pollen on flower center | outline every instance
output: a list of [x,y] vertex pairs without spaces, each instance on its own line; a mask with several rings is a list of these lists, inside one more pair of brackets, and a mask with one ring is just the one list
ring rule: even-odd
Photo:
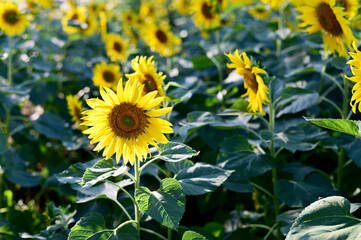
[[244,72],[244,80],[249,88],[255,93],[257,93],[258,89],[258,83],[255,76],[250,70],[246,69]]
[[163,43],[166,43],[168,39],[166,33],[165,35],[164,31],[160,30],[157,30],[155,34],[159,41]]
[[214,17],[212,13],[212,8],[211,6],[206,3],[208,2],[204,2],[202,5],[201,10],[202,13],[205,18],[209,19],[213,19]]
[[114,107],[109,115],[109,126],[117,136],[126,139],[135,138],[142,134],[147,124],[147,118],[143,111],[135,106],[129,103],[122,103]]
[[17,12],[13,10],[10,10],[6,11],[3,15],[3,17],[4,21],[10,24],[14,24],[18,22],[19,20]]
[[342,28],[335,15],[333,11],[329,5],[325,3],[321,3],[316,9],[318,19],[321,26],[328,32],[335,36],[340,36],[343,32]]
[[120,43],[118,42],[114,42],[113,46],[114,50],[115,50],[120,53],[121,51],[122,53],[122,47]]
[[104,71],[102,75],[103,75],[103,79],[107,82],[109,83],[114,82],[115,78],[114,80],[115,77],[113,73],[109,71]]
[[150,74],[146,74],[145,76],[144,74],[144,80],[143,84],[145,85],[144,92],[147,93],[151,92],[152,91],[157,90],[157,85],[154,79]]

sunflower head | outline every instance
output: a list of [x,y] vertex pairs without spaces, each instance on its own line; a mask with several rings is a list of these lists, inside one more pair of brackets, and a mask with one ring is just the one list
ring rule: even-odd
[[18,5],[15,4],[10,2],[5,2],[1,3],[0,1],[0,29],[4,31],[7,35],[11,36],[15,35],[19,35],[26,27],[29,24],[26,16],[19,11]]
[[255,18],[258,19],[262,20],[267,18],[270,14],[270,10],[264,5],[257,5],[254,7],[249,9],[248,12],[251,15]]
[[148,93],[153,91],[157,91],[159,96],[165,97],[163,86],[163,82],[166,77],[162,72],[157,73],[157,70],[154,65],[153,56],[148,58],[144,56],[138,56],[131,61],[132,67],[135,72],[131,74],[127,74],[126,77],[132,82],[139,82],[140,84],[144,84],[143,93],[144,95]]
[[352,89],[352,97],[350,103],[351,106],[354,113],[356,113],[357,108],[360,113],[361,111],[361,104],[360,106],[361,98],[361,53],[358,49],[355,41],[352,44],[354,51],[355,52],[349,52],[349,54],[353,58],[346,63],[350,65],[352,74],[355,75],[350,77],[346,76],[346,78],[354,82],[355,82],[355,84]]
[[[81,32],[81,24],[86,22],[86,8],[81,6],[76,6],[78,7],[72,8],[61,18],[62,26],[63,30],[68,34],[73,34]],[[72,26],[72,23],[75,23],[80,26]]]
[[207,0],[194,0],[191,8],[194,13],[193,18],[195,25],[201,28],[209,28],[218,27],[220,24],[220,16],[218,12],[217,11],[217,1]]
[[360,5],[358,0],[336,0],[336,5],[337,5],[344,8],[345,14],[346,12],[346,16],[349,20],[351,19],[357,15],[358,11]]
[[269,90],[260,74],[265,74],[266,71],[254,65],[250,60],[245,52],[239,54],[237,49],[233,54],[231,53],[225,54],[232,62],[227,64],[228,68],[235,68],[237,73],[243,77],[244,81],[244,86],[247,91],[243,96],[248,96],[249,100],[249,111],[254,112],[259,112],[263,115],[265,114],[262,108],[262,105],[270,101],[268,96]]
[[111,58],[112,61],[117,62],[117,61],[124,62],[126,61],[128,56],[127,53],[128,44],[125,41],[120,35],[112,33],[106,35],[105,42],[107,55]]
[[93,82],[95,86],[103,86],[115,89],[117,85],[120,78],[121,78],[120,69],[119,65],[115,64],[106,64],[105,62],[101,62],[101,63],[96,64],[93,70]]
[[83,122],[82,117],[82,113],[85,109],[82,104],[82,103],[78,98],[76,95],[69,95],[66,97],[68,109],[70,116],[71,114],[72,119],[71,119],[76,125],[79,130],[84,130],[87,128],[83,125],[81,125]]
[[164,134],[173,132],[171,123],[158,117],[170,112],[172,108],[153,109],[163,101],[163,97],[156,97],[157,91],[151,92],[145,95],[142,94],[144,85],[139,85],[139,82],[133,82],[127,81],[124,88],[122,81],[119,81],[116,94],[111,89],[100,87],[100,93],[103,99],[89,99],[87,102],[92,109],[84,112],[83,125],[90,127],[82,133],[89,134],[89,138],[92,139],[91,143],[98,143],[94,150],[99,151],[104,148],[103,154],[107,159],[116,153],[116,161],[119,162],[122,156],[125,165],[129,162],[133,165],[136,157],[142,161],[146,159],[149,152],[148,143],[158,148],[157,143],[167,143],[168,141]]

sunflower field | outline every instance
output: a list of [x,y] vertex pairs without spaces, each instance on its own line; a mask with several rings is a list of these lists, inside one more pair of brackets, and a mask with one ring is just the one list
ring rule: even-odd
[[142,239],[179,240],[299,240],[347,240],[361,239],[361,47],[361,3],[356,0],[49,0],[0,0],[0,239],[71,240],[138,240]]

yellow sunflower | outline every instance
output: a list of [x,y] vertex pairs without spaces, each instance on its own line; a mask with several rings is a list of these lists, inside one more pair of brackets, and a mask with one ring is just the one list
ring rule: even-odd
[[252,112],[260,112],[263,116],[265,114],[262,108],[262,104],[265,104],[270,101],[268,96],[269,90],[262,78],[259,74],[266,73],[266,71],[255,66],[251,62],[245,52],[239,54],[237,49],[233,54],[229,53],[225,55],[231,60],[231,64],[227,63],[227,67],[236,69],[237,74],[242,75],[244,79],[244,86],[247,91],[242,97],[249,96],[249,104],[248,109]]
[[138,81],[142,84],[144,84],[143,93],[144,95],[153,91],[158,91],[158,96],[165,97],[163,86],[163,82],[166,77],[162,72],[157,73],[157,69],[154,66],[153,56],[148,58],[144,56],[138,56],[131,61],[132,67],[135,72],[131,74],[126,74],[126,77],[130,80],[128,81],[134,82]]
[[361,101],[361,53],[358,49],[355,42],[353,42],[352,45],[353,47],[355,52],[349,52],[350,56],[351,55],[352,59],[347,62],[351,67],[351,71],[354,76],[350,77],[346,76],[346,78],[354,82],[355,82],[355,84],[352,89],[352,97],[350,103],[351,106],[354,113],[356,113],[357,103],[359,112],[361,112],[361,105],[359,104]]
[[311,33],[322,32],[324,47],[325,52],[331,51],[335,55],[336,51],[340,56],[347,57],[346,45],[350,48],[351,42],[356,40],[349,26],[349,21],[345,19],[346,12],[345,14],[342,7],[335,6],[335,0],[315,0],[311,1],[308,1],[303,5],[296,9],[303,14],[297,18],[302,20],[303,22],[298,25],[302,28],[307,27],[304,31]]
[[36,3],[43,8],[51,8],[53,5],[53,0],[37,0]]
[[115,62],[119,61],[124,62],[126,61],[128,56],[127,53],[128,44],[125,41],[120,35],[112,33],[106,35],[105,41],[106,49],[107,54],[110,59]]
[[265,4],[269,4],[270,5],[272,9],[278,10],[281,5],[286,1],[284,0],[263,0],[261,1]]
[[84,112],[83,125],[90,127],[82,133],[89,134],[89,139],[92,139],[91,144],[98,143],[93,151],[99,151],[104,148],[103,154],[107,159],[116,153],[116,161],[119,162],[122,155],[125,164],[129,163],[134,166],[135,156],[141,161],[146,160],[149,151],[148,144],[158,147],[156,142],[164,144],[169,141],[164,134],[173,132],[171,123],[158,117],[159,117],[173,110],[169,107],[160,109],[153,109],[163,101],[163,97],[156,97],[157,91],[151,92],[145,95],[141,95],[144,85],[139,86],[139,82],[133,82],[127,81],[124,88],[122,81],[119,81],[116,94],[111,89],[100,87],[100,93],[103,99],[89,99],[87,102],[92,109]]
[[0,29],[4,31],[8,36],[18,35],[22,32],[23,32],[27,25],[29,24],[27,19],[25,15],[21,13],[17,5],[13,3],[9,2],[0,2]]
[[136,18],[135,14],[131,11],[124,11],[123,14],[123,26],[126,27],[133,26],[136,20]]
[[119,65],[113,64],[106,64],[105,62],[101,62],[101,63],[96,64],[93,70],[93,77],[92,79],[95,86],[102,86],[115,89],[121,77],[120,69]]
[[181,39],[172,32],[170,30],[170,26],[164,21],[161,25],[152,24],[148,25],[142,32],[141,36],[142,35],[146,43],[150,48],[154,52],[158,52],[162,56],[166,57],[171,56],[175,54],[180,51]]
[[[80,24],[85,22],[86,18],[86,8],[81,6],[77,6],[79,7],[71,8],[69,12],[63,16],[61,20],[62,24],[63,31],[67,33],[68,34],[72,34],[79,33],[81,29],[80,27]],[[79,25],[79,26],[72,26],[72,24],[75,24]]]
[[248,13],[255,18],[261,20],[266,19],[270,14],[270,10],[265,7],[267,6],[263,5],[256,5],[256,6],[249,9],[248,8]]
[[73,117],[72,118],[71,120],[76,124],[78,130],[79,129],[82,130],[82,131],[86,129],[86,126],[82,125],[79,125],[83,122],[82,117],[82,113],[85,109],[82,104],[82,103],[78,98],[76,95],[69,95],[66,97],[69,114]]
[[358,12],[359,6],[359,1],[357,0],[336,0],[336,5],[343,7],[345,12],[346,12],[346,16],[349,20],[356,16]]
[[172,8],[176,10],[182,15],[189,15],[191,12],[190,6],[192,1],[190,0],[173,0],[171,6]]
[[97,23],[96,19],[90,16],[88,16],[85,20],[85,21],[80,24],[80,26],[79,33],[80,33],[85,36],[93,36],[97,29]]
[[192,5],[191,8],[193,13],[194,11],[193,20],[195,24],[195,25],[201,28],[209,28],[216,27],[220,26],[220,16],[217,12],[217,1],[207,0],[194,0]]

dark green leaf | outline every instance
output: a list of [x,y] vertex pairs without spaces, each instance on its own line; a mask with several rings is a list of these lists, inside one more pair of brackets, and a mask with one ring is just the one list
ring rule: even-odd
[[318,144],[317,142],[312,144],[304,141],[306,137],[305,133],[302,128],[296,127],[291,127],[286,130],[286,131],[279,133],[275,134],[273,138],[275,143],[281,147],[282,147],[293,152],[298,151],[296,150],[305,151],[309,151],[314,149]]
[[200,234],[193,231],[186,231],[183,235],[182,240],[207,240],[204,236]]
[[196,57],[192,57],[191,60],[193,64],[194,68],[195,69],[200,70],[205,68],[214,67],[215,65],[213,61],[206,56],[204,55],[203,55]]
[[251,147],[246,138],[240,135],[236,135],[238,136],[234,136],[227,138],[222,142],[221,147],[221,151],[225,153],[236,153],[248,151],[252,151],[251,148]]
[[232,104],[231,109],[236,109],[242,112],[248,112],[248,108],[249,102],[245,100],[242,98],[237,98],[239,99],[235,99],[237,100]]
[[176,174],[182,170],[190,167],[194,165],[194,163],[192,161],[188,160],[182,160],[184,161],[176,162],[166,162],[166,167],[175,174]]
[[129,224],[127,225],[126,225],[117,230],[116,235],[116,240],[139,240],[140,238],[138,230],[133,226]]
[[301,213],[302,209],[297,209],[293,210],[290,210],[281,214],[277,216],[277,220],[282,223],[283,226],[280,229],[283,234],[286,235],[289,231],[292,225],[295,220],[299,215]]
[[179,182],[174,179],[167,178],[162,180],[161,186],[159,190],[151,192],[147,187],[141,187],[136,190],[135,197],[140,209],[143,213],[147,214],[159,222],[166,226],[175,230],[178,228],[181,219],[185,210],[185,197],[183,193],[182,188]]
[[5,138],[5,136],[1,130],[0,131],[0,155],[4,154],[6,150],[7,146],[7,142]]
[[97,198],[108,198],[114,201],[117,201],[117,195],[119,188],[114,185],[107,182],[105,182],[98,185],[92,187],[81,189],[78,190],[76,198],[76,202],[78,203],[82,203],[93,200]]
[[176,179],[182,184],[183,192],[187,195],[198,195],[203,194],[208,192],[212,192],[219,186],[226,181],[233,171],[231,170],[226,170],[222,168],[208,164],[202,163],[196,163],[195,165],[188,168],[182,170],[176,175]]
[[182,143],[174,142],[169,142],[169,143],[161,145],[160,146],[159,152],[157,156],[156,156],[165,161],[174,162],[178,162],[198,155],[198,152],[197,152],[190,147]]
[[361,220],[353,216],[350,212],[350,204],[348,200],[342,197],[332,196],[316,201],[303,210],[295,221],[286,237],[287,240],[300,239],[318,240],[323,239],[361,239]]
[[343,57],[335,57],[330,61],[332,62],[330,62],[332,66],[340,70],[344,69],[347,65],[346,62],[347,64],[347,59]]
[[359,128],[360,126],[361,121],[357,121],[340,119],[318,119],[304,118],[308,121],[318,126],[322,127],[336,131],[352,135],[360,138],[361,137],[361,133]]

